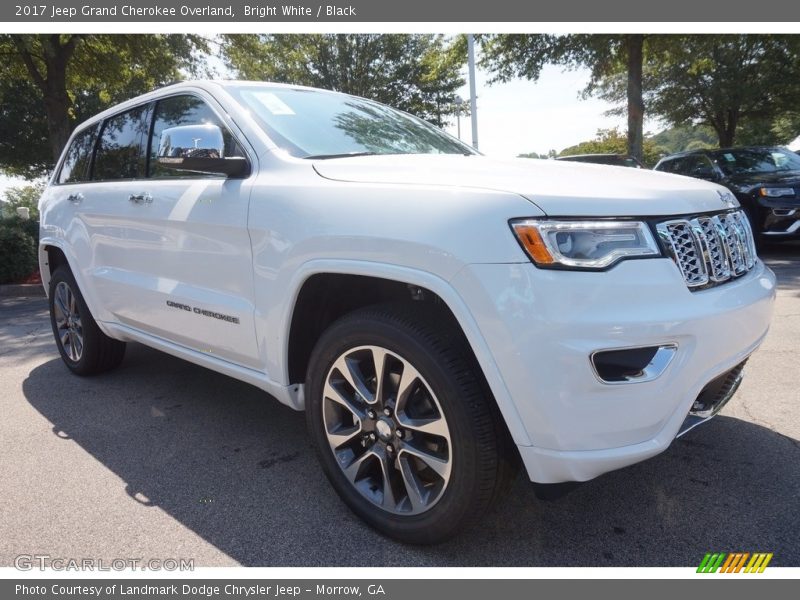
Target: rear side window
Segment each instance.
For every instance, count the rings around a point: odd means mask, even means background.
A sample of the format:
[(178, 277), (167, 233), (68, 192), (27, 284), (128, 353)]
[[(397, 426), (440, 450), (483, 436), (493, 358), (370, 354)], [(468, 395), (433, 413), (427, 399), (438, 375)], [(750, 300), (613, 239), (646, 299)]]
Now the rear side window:
[(174, 127), (189, 125), (214, 124), (222, 130), (225, 145), (224, 156), (229, 157), (246, 155), (221, 120), (206, 102), (196, 96), (188, 95), (168, 97), (157, 102), (152, 133), (149, 146), (150, 159), (149, 164), (149, 177), (202, 177), (202, 174), (173, 169), (161, 164), (156, 160), (162, 134), (165, 130)]
[(148, 121), (145, 117), (148, 113), (148, 106), (141, 106), (110, 118), (105, 121), (95, 155), (95, 159), (93, 171), (93, 180), (133, 179), (144, 176), (144, 154), (142, 150), (142, 144), (147, 139)]
[(62, 184), (67, 183), (76, 183), (86, 181), (89, 174), (89, 166), (91, 159), (97, 132), (98, 126), (96, 125), (80, 132), (75, 136), (67, 151), (64, 161), (59, 172), (58, 183)]

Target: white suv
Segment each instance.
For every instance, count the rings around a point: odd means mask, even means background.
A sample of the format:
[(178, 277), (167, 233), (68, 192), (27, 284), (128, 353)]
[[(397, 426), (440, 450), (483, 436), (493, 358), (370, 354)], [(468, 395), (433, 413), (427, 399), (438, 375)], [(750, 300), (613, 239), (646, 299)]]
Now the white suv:
[(296, 410), (306, 409), (310, 435), (333, 487), (354, 512), (382, 532), (407, 542), (428, 543), (445, 539), (476, 520), (509, 485), (521, 460), (531, 480), (542, 484), (583, 481), (663, 452), (675, 437), (716, 413), (738, 387), (743, 364), (767, 333), (774, 298), (775, 276), (756, 257), (749, 225), (726, 188), (689, 178), (625, 168), (538, 160), (488, 159), (424, 121), (371, 101), (331, 92), (265, 82), (187, 82), (141, 96), (106, 111), (77, 127), (42, 198), (40, 262), (58, 348), (67, 367), (81, 376), (108, 370), (120, 364), (127, 341), (139, 342), (255, 385)]

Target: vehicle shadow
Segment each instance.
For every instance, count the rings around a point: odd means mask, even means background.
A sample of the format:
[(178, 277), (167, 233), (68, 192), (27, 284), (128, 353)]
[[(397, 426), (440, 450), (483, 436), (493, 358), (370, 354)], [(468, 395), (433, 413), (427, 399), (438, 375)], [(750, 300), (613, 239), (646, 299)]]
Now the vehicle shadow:
[(433, 547), (404, 546), (381, 537), (348, 512), (328, 484), (309, 445), (303, 415), (282, 406), (255, 388), (132, 343), (124, 364), (112, 374), (87, 379), (70, 376), (57, 358), (34, 368), (22, 386), (28, 402), (53, 424), (53, 434), (73, 441), (123, 480), (131, 501), (159, 508), (240, 563), (249, 566), (474, 566), (696, 565), (707, 551), (774, 551), (774, 565), (800, 565), (798, 500), (800, 496), (800, 442), (760, 426), (723, 416), (677, 440), (667, 452), (647, 462), (598, 478), (556, 501), (537, 501), (530, 486), (521, 475), (510, 497), (474, 529), (452, 541)]

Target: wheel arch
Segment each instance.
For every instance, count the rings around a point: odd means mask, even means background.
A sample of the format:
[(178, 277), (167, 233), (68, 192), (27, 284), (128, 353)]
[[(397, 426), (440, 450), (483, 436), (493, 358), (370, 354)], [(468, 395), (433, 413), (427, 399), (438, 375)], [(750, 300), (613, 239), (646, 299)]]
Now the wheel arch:
[(63, 241), (55, 238), (41, 238), (39, 246), (39, 263), (40, 273), (45, 292), (49, 296), (50, 280), (54, 271), (60, 266), (65, 265), (71, 272), (87, 306), (94, 317), (99, 328), (106, 336), (119, 339), (119, 336), (110, 331), (105, 322), (96, 317), (101, 314), (98, 310), (99, 306), (94, 297), (92, 291), (83, 278), (83, 274), (80, 269), (76, 268), (76, 261)]
[(71, 266), (65, 249), (59, 241), (50, 239), (42, 239), (39, 245), (38, 252), (39, 268), (43, 286), (47, 295), (49, 295), (49, 288), (50, 280), (54, 271), (61, 265), (66, 265), (75, 275), (75, 271)]
[[(282, 370), (284, 381), (301, 396), (307, 362), (314, 345), (326, 327), (337, 318), (355, 309), (388, 300), (426, 301), (435, 302), (447, 311), (465, 339), (501, 413), (514, 442), (519, 445), (527, 445), (531, 443), (497, 365), (475, 319), (462, 298), (447, 281), (433, 274), (404, 267), (357, 261), (333, 261), (322, 260), (307, 263), (295, 273), (289, 301), (283, 312)], [(318, 290), (325, 289), (327, 294), (345, 287), (349, 282), (358, 282), (355, 292), (375, 286), (379, 288), (368, 293), (361, 302), (338, 298), (338, 305), (325, 318), (319, 318), (311, 311), (309, 299), (315, 299), (314, 306), (327, 299), (316, 294)], [(308, 326), (310, 314), (312, 324)]]

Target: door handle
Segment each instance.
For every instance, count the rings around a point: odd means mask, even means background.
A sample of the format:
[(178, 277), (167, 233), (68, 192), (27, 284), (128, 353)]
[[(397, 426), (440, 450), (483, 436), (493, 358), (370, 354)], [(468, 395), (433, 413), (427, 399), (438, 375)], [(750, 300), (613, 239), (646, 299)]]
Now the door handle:
[(67, 200), (72, 203), (77, 204), (81, 202), (84, 198), (84, 195), (81, 193), (74, 193), (67, 196)]
[(150, 204), (153, 200), (152, 196), (148, 193), (141, 194), (131, 194), (128, 200), (136, 204)]

